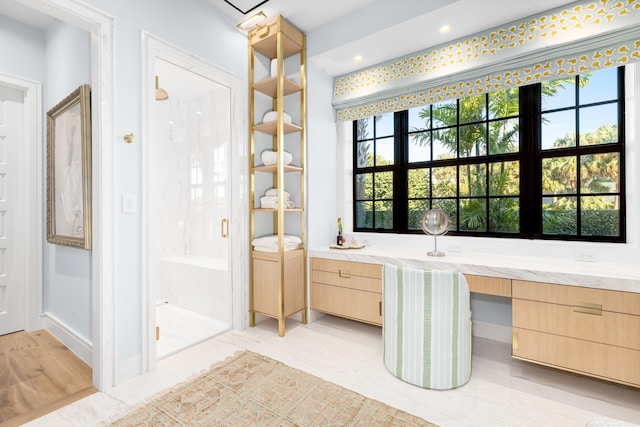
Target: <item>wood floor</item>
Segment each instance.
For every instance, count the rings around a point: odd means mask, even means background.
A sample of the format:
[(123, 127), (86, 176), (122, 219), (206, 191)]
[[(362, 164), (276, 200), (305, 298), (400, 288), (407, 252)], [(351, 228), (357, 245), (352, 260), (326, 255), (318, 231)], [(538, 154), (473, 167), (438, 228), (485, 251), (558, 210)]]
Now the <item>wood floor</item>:
[(18, 426), (98, 391), (92, 385), (92, 369), (46, 330), (30, 332), (18, 332), (0, 336), (0, 427)]

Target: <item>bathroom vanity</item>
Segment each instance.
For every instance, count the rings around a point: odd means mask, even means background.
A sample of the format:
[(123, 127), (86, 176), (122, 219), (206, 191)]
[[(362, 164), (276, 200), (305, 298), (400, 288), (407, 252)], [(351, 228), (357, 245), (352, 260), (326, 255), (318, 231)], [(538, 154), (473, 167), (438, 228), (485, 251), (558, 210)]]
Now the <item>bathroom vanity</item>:
[(640, 388), (640, 266), (624, 264), (590, 263), (576, 261), (476, 254), (452, 254), (436, 259), (429, 257), (420, 249), (384, 247), (368, 247), (357, 251), (322, 249), (309, 250), (311, 308), (318, 311), (376, 325), (382, 326), (382, 285), (383, 265), (387, 263), (426, 269), (452, 269), (465, 274), (471, 292), (501, 296), (512, 299), (512, 357)]

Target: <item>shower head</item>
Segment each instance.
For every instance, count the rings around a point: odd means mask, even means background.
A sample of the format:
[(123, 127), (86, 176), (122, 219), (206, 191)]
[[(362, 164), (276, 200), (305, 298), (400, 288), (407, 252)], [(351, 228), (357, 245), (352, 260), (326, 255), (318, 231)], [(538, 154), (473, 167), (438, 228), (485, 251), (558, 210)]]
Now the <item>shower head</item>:
[(158, 102), (159, 101), (167, 100), (169, 96), (168, 95), (167, 91), (161, 88), (159, 88), (159, 77), (155, 75), (155, 98)]

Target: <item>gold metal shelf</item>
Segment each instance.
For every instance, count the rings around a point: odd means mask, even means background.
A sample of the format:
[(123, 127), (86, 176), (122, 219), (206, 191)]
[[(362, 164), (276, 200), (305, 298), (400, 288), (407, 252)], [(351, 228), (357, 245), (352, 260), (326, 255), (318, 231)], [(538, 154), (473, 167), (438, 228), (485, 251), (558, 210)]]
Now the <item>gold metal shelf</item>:
[[(277, 131), (277, 121), (272, 121), (274, 122), (269, 122), (257, 124), (254, 125), (254, 130), (270, 135), (276, 135)], [(285, 122), (284, 125), (284, 132), (285, 134), (302, 131), (302, 127), (294, 124)]]
[[(264, 213), (269, 212), (278, 212), (278, 208), (253, 208), (253, 211), (257, 213), (264, 212)], [(287, 213), (292, 212), (301, 212), (305, 211), (301, 208), (286, 208), (288, 209), (283, 209), (283, 212)]]
[[(277, 97), (277, 76), (269, 79), (254, 83), (254, 89), (264, 94), (273, 98)], [(302, 88), (300, 85), (291, 80), (284, 78), (284, 96), (300, 92)]]
[[(275, 164), (273, 165), (262, 165), (256, 166), (254, 167), (254, 171), (264, 172), (271, 173), (276, 173), (277, 169), (277, 165)], [(288, 165), (284, 165), (283, 169), (285, 173), (290, 172), (299, 172), (303, 171), (303, 168), (298, 166)]]

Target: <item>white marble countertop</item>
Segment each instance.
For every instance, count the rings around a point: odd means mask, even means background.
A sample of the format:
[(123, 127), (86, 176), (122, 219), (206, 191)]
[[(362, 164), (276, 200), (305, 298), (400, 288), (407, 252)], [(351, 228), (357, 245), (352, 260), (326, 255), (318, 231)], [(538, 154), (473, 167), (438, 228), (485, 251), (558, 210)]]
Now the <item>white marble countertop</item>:
[(450, 252), (442, 257), (427, 256), (425, 249), (403, 247), (377, 246), (373, 245), (358, 249), (310, 248), (307, 256), (313, 257), (381, 264), (388, 263), (410, 267), (433, 269), (450, 269), (468, 274), (543, 282), (640, 293), (640, 264), (624, 264), (597, 262), (585, 262), (559, 259), (515, 256), (475, 253), (458, 253)]

